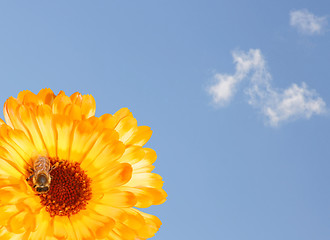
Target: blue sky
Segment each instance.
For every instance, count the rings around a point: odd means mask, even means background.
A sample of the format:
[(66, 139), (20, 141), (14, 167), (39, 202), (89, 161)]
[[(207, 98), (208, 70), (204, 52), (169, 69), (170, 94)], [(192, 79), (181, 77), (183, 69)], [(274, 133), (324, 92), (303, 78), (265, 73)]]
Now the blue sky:
[(155, 171), (163, 176), (169, 197), (167, 203), (145, 210), (158, 216), (164, 224), (153, 239), (166, 240), (171, 239), (282, 240), (328, 240), (330, 236), (330, 173), (330, 120), (329, 115), (330, 91), (330, 2), (326, 0), (306, 1), (193, 1), (149, 1), (4, 1), (0, 3), (0, 102), (4, 103), (9, 96), (17, 96), (19, 91), (26, 89), (36, 92), (45, 87), (51, 87), (55, 93), (63, 89), (68, 95), (77, 91), (95, 96), (98, 115), (114, 112), (123, 107), (128, 107), (141, 125), (148, 125), (154, 130), (153, 135), (147, 146), (156, 149), (158, 156)]

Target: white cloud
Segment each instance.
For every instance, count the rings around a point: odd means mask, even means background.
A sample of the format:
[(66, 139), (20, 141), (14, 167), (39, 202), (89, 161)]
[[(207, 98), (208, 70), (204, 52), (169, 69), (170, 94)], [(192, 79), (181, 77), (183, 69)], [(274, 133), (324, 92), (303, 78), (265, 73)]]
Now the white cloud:
[(245, 93), (248, 95), (249, 99), (248, 103), (259, 110), (265, 115), (267, 123), (272, 126), (278, 126), (281, 122), (290, 121), (300, 118), (309, 118), (315, 114), (321, 114), (326, 112), (326, 104), (318, 95), (315, 90), (310, 90), (304, 82), (299, 86), (295, 84), (288, 88), (283, 90), (274, 89), (271, 85), (271, 75), (267, 69), (265, 61), (259, 49), (250, 49), (247, 53), (237, 51), (233, 52), (233, 58), (236, 65), (236, 70), (233, 75), (215, 74), (214, 78), (217, 80), (216, 84), (209, 88), (209, 92), (213, 98), (213, 102), (218, 105), (221, 106), (228, 104), (233, 97), (237, 87), (238, 83), (246, 79), (250, 82), (249, 87), (245, 88)]
[(217, 83), (209, 88), (209, 93), (213, 96), (213, 100), (215, 104), (222, 106), (228, 103), (231, 99), (234, 93), (236, 84), (238, 83), (239, 79), (238, 79), (234, 76), (227, 75), (221, 74), (217, 74), (213, 77), (217, 80)]
[(321, 17), (316, 16), (311, 13), (307, 10), (306, 9), (302, 9), (302, 10), (291, 11), (290, 14), (290, 25), (297, 28), (301, 33), (310, 35), (323, 33), (327, 25), (327, 19), (325, 16)]
[(309, 119), (312, 115), (317, 114), (321, 114), (326, 112), (326, 105), (324, 101), (318, 95), (315, 90), (308, 89), (307, 85), (303, 82), (300, 86), (294, 84), (290, 87), (281, 91), (280, 90), (276, 91), (271, 88), (265, 89), (259, 88), (258, 92), (253, 88), (249, 89), (248, 93), (250, 94), (250, 104), (255, 107), (259, 108), (266, 117), (268, 123), (272, 126), (278, 126), (281, 122), (290, 121), (301, 118)]
[(252, 49), (247, 53), (237, 51), (233, 52), (234, 63), (236, 64), (236, 71), (234, 75), (220, 74), (215, 74), (214, 78), (216, 82), (216, 84), (208, 88), (208, 92), (212, 95), (214, 103), (220, 106), (223, 106), (229, 103), (233, 96), (236, 90), (236, 86), (240, 81), (244, 79), (251, 69), (253, 69), (257, 72), (261, 72), (264, 67), (264, 61), (261, 55), (260, 50), (256, 49)]

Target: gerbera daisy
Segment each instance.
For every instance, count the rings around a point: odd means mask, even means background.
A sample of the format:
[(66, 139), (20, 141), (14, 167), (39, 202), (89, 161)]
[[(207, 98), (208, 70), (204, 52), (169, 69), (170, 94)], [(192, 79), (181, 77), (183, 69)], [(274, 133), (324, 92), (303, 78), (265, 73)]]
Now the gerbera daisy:
[(153, 237), (161, 225), (160, 220), (155, 216), (142, 212), (134, 207), (143, 208), (163, 203), (167, 195), (162, 188), (163, 182), (160, 176), (152, 172), (157, 155), (153, 149), (143, 147), (150, 137), (152, 133), (149, 127), (139, 126), (129, 110), (125, 108), (121, 109), (113, 115), (107, 114), (95, 118), (95, 102), (93, 96), (76, 93), (68, 97), (62, 90), (57, 96), (49, 89), (43, 89), (37, 94), (27, 91), (20, 92), (17, 98), (9, 97), (4, 106), (5, 121), (0, 121), (0, 239), (78, 239), (142, 240)]

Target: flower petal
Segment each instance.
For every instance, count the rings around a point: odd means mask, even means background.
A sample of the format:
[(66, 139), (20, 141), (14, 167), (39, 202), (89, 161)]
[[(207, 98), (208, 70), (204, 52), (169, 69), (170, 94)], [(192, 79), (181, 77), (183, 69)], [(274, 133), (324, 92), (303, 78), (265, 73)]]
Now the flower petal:
[(137, 233), (132, 229), (124, 224), (120, 223), (121, 222), (116, 222), (115, 228), (113, 230), (114, 233), (118, 234), (121, 238), (121, 239), (126, 240), (135, 240), (137, 237)]
[(29, 135), (30, 137), (29, 132), (25, 127), (21, 120), (19, 112), (20, 105), (15, 98), (11, 97), (7, 99), (4, 105), (4, 110), (3, 110), (6, 123), (11, 127), (14, 128), (19, 129), (25, 132), (28, 137)]
[(137, 123), (136, 119), (132, 116), (127, 116), (119, 121), (119, 122), (115, 128), (116, 131), (118, 132), (120, 141), (121, 141), (126, 144), (128, 140), (137, 130)]
[(82, 162), (81, 166), (85, 169), (87, 169), (103, 151), (108, 151), (104, 149), (108, 148), (109, 151), (111, 145), (114, 145), (118, 143), (118, 136), (117, 132), (114, 131), (109, 129), (104, 129), (100, 134), (96, 140), (95, 144), (93, 146), (89, 151)]
[(120, 142), (115, 142), (115, 143), (107, 145), (96, 157), (91, 157), (93, 156), (90, 150), (89, 154), (86, 157), (81, 166), (86, 169), (90, 169), (91, 175), (98, 169), (108, 169), (112, 166), (114, 161), (118, 160), (122, 155), (125, 149), (125, 146)]
[(74, 230), (70, 221), (68, 217), (66, 216), (54, 216), (53, 220), (52, 218), (53, 224), (53, 232), (54, 236), (58, 239), (73, 239), (71, 240), (77, 239)]
[(37, 95), (38, 95), (39, 99), (41, 99), (42, 102), (50, 106), (51, 106), (55, 98), (55, 95), (51, 89), (47, 88), (43, 89), (41, 89)]
[(157, 156), (156, 152), (152, 149), (148, 148), (143, 148), (143, 150), (145, 154), (143, 159), (141, 159), (141, 161), (134, 163), (132, 167), (133, 167), (135, 173), (151, 172), (154, 168), (154, 167), (152, 164), (156, 161), (157, 157)]
[(92, 211), (83, 211), (85, 212), (81, 212), (78, 216), (77, 214), (70, 217), (70, 220), (75, 231), (77, 236), (77, 239), (87, 239), (85, 240), (94, 239), (101, 239), (106, 237), (112, 228), (114, 224), (114, 222), (111, 218), (95, 213)]
[(118, 120), (119, 121), (124, 118), (127, 117), (131, 117), (133, 116), (129, 109), (127, 108), (123, 108), (119, 110), (114, 114), (114, 118), (115, 116)]
[(70, 104), (72, 105), (68, 105), (64, 110), (64, 113), (65, 115), (70, 117), (72, 121), (78, 121), (82, 119), (82, 114), (80, 106), (76, 104)]
[[(0, 169), (0, 173), (1, 179), (6, 179), (4, 178), (10, 179), (14, 178), (18, 179), (22, 176), (24, 169), (23, 169), (17, 165), (13, 164), (10, 161), (2, 159), (4, 156), (4, 151), (7, 156), (9, 154), (7, 150), (1, 147), (0, 148)], [(7, 182), (3, 185), (5, 186), (10, 182)], [(2, 187), (1, 181), (0, 183), (0, 187)]]
[(135, 195), (130, 192), (126, 191), (112, 190), (104, 194), (103, 197), (100, 199), (94, 199), (95, 203), (97, 203), (120, 208), (131, 207), (135, 205), (136, 204), (136, 200)]
[(60, 91), (58, 95), (55, 98), (53, 102), (52, 109), (53, 114), (56, 114), (63, 115), (65, 110), (67, 107), (68, 106), (72, 104), (71, 100), (68, 96), (67, 97), (63, 91)]
[(87, 154), (91, 149), (101, 134), (101, 127), (97, 118), (88, 118), (90, 119), (83, 120), (78, 123), (76, 128), (74, 129), (72, 142), (71, 145), (70, 159), (71, 161), (82, 162)]
[(72, 121), (68, 118), (62, 115), (55, 115), (54, 118), (54, 122), (55, 128), (57, 131), (57, 156), (61, 159), (69, 159), (70, 153), (70, 148), (73, 135), (73, 130), (76, 124), (76, 123)]
[(133, 174), (131, 180), (125, 185), (128, 186), (134, 187), (138, 186), (142, 186), (156, 188), (162, 188), (163, 184), (162, 177), (159, 175), (155, 173), (135, 173), (137, 174)]
[[(0, 151), (0, 158), (8, 163), (19, 172), (23, 175), (26, 173), (26, 169), (28, 165), (24, 160), (16, 151), (12, 150), (12, 148), (7, 144), (6, 146), (4, 142), (0, 142)], [(7, 173), (14, 173), (8, 166), (4, 165), (4, 169), (2, 170), (8, 171), (6, 170), (10, 171)]]
[(128, 109), (122, 109), (113, 115), (115, 116), (113, 117), (117, 118), (117, 123), (115, 127), (116, 131), (118, 131), (120, 140), (127, 145), (132, 145), (143, 146), (150, 138), (152, 134), (150, 127), (144, 126), (137, 127), (137, 122), (136, 120)]
[(56, 157), (57, 147), (57, 133), (55, 128), (54, 130), (54, 125), (52, 111), (49, 105), (41, 105), (37, 106), (36, 113), (36, 118), (39, 129), (41, 134), (48, 153), (48, 156), (52, 157)]
[(43, 207), (39, 213), (35, 215), (37, 224), (38, 224), (36, 230), (36, 231), (30, 233), (30, 238), (28, 239), (39, 240), (43, 240), (47, 237), (45, 236), (52, 236), (52, 225), (49, 224), (51, 220), (51, 219), (48, 212), (47, 213)]
[(84, 118), (88, 118), (94, 116), (95, 114), (96, 109), (96, 105), (94, 97), (91, 95), (83, 95), (81, 107), (82, 109), (82, 115)]
[[(30, 157), (31, 159), (31, 154), (35, 152), (36, 150), (34, 146), (32, 145), (30, 141), (23, 132), (19, 130), (15, 130), (11, 129), (8, 125), (1, 125), (0, 128), (0, 145), (7, 149), (9, 151), (15, 151), (25, 162), (29, 162)], [(18, 162), (19, 165), (21, 162)], [(25, 163), (23, 162), (22, 162), (23, 165)]]
[(129, 146), (128, 148), (127, 146), (123, 155), (119, 160), (121, 162), (126, 162), (131, 164), (134, 170), (134, 173), (139, 173), (150, 172), (153, 170), (154, 166), (152, 166), (152, 165), (157, 158), (156, 152), (153, 150), (149, 148), (143, 148), (139, 146)]
[(26, 209), (21, 209), (23, 210), (19, 211), (15, 214), (8, 218), (7, 227), (7, 228), (9, 231), (17, 234), (25, 232), (28, 232), (35, 229), (36, 225), (36, 221), (35, 217), (31, 212), (24, 210)]
[(93, 171), (93, 175), (89, 175), (93, 180), (92, 184), (94, 184), (92, 188), (94, 193), (103, 193), (111, 190), (111, 188), (117, 187), (122, 185), (126, 183), (131, 179), (132, 173), (132, 168), (130, 164), (126, 163), (122, 163), (120, 164), (114, 164), (114, 168), (113, 166), (110, 170), (97, 171)]
[(29, 135), (31, 138), (31, 140), (34, 144), (37, 150), (41, 152), (45, 151), (45, 145), (37, 122), (35, 113), (25, 106), (24, 105), (20, 105), (22, 106), (19, 109), (19, 114), (24, 125), (27, 131), (29, 131), (30, 134)]
[(20, 103), (25, 104), (23, 105), (34, 107), (42, 103), (41, 99), (39, 99), (37, 95), (32, 92), (28, 90), (26, 90), (24, 91), (19, 93), (17, 99)]
[(138, 230), (139, 237), (144, 238), (149, 238), (153, 237), (158, 230), (162, 224), (158, 217), (157, 217), (153, 215), (142, 212), (136, 209), (133, 210), (137, 211), (145, 220), (145, 223), (139, 231)]
[(146, 208), (151, 206), (152, 205), (158, 205), (164, 203), (166, 200), (167, 194), (163, 189), (159, 189), (147, 187), (124, 187), (126, 186), (119, 188), (125, 191), (129, 191), (133, 193), (136, 196), (137, 202), (134, 206), (141, 208)]

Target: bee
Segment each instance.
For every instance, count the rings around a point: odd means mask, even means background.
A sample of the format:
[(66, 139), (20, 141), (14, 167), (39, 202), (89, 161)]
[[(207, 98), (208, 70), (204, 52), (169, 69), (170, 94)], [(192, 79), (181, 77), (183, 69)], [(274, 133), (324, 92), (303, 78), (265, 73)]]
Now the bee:
[(28, 181), (32, 178), (33, 183), (33, 187), (37, 192), (41, 194), (46, 193), (48, 192), (50, 188), (51, 178), (50, 172), (54, 169), (59, 165), (59, 162), (58, 162), (52, 166), (50, 166), (50, 163), (49, 158), (43, 156), (39, 156), (33, 160), (33, 168), (31, 168), (32, 174), (25, 180)]

